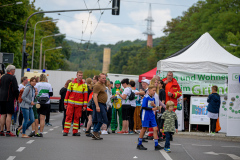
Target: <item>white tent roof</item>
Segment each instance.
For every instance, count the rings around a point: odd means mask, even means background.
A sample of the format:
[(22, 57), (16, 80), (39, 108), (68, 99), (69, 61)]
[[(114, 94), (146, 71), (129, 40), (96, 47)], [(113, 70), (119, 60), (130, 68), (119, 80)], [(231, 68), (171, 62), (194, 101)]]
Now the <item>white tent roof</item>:
[(215, 73), (228, 73), (228, 66), (240, 66), (240, 59), (228, 52), (223, 48), (213, 39), (209, 33), (205, 33), (188, 49), (184, 52), (177, 56), (171, 58), (158, 61), (157, 66), (157, 70), (164, 71), (173, 71), (194, 72)]

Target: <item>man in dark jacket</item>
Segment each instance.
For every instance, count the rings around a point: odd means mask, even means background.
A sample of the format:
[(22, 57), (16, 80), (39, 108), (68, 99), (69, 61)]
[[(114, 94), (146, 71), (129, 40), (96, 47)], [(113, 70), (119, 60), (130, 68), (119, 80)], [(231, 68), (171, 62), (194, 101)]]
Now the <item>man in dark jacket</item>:
[(1, 123), (1, 129), (0, 136), (5, 136), (4, 132), (3, 132), (5, 121), (7, 130), (6, 136), (11, 137), (11, 136), (15, 136), (11, 131), (10, 133), (11, 118), (14, 113), (14, 100), (17, 99), (18, 99), (19, 93), (17, 82), (17, 81), (14, 75), (15, 73), (15, 66), (11, 65), (8, 65), (6, 69), (7, 73), (6, 75), (2, 76), (0, 86), (0, 105)]

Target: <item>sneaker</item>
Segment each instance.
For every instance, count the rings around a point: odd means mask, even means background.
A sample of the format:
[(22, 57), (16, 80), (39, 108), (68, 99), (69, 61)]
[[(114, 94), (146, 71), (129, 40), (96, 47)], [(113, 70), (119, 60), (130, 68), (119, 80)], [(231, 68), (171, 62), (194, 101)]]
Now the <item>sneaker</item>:
[(92, 137), (94, 135), (91, 133), (85, 135), (88, 137)]
[(7, 137), (15, 137), (17, 135), (15, 135), (11, 132), (8, 133), (7, 131), (6, 136)]
[(211, 136), (215, 136), (215, 131), (214, 133), (213, 131)]
[(39, 137), (43, 137), (43, 134), (41, 133), (39, 133)]
[(19, 126), (16, 130), (16, 136), (19, 137), (20, 130), (18, 130)]
[(116, 133), (120, 134), (124, 134), (126, 132), (124, 131), (121, 131)]
[(130, 134), (128, 133), (130, 132), (126, 131), (122, 134)]
[[(27, 136), (32, 137), (35, 135), (35, 131), (32, 132)], [(17, 136), (18, 136), (18, 135), (17, 134)]]
[(212, 136), (213, 131), (212, 133), (211, 131), (208, 135), (207, 133), (208, 136)]
[(171, 151), (170, 148), (166, 148), (165, 152), (166, 151), (168, 153), (172, 152)]
[(79, 132), (77, 133), (72, 134), (72, 136), (80, 136), (80, 133)]
[(142, 145), (137, 145), (137, 149), (142, 150), (147, 150), (147, 148), (146, 148)]
[(105, 133), (105, 135), (109, 133), (108, 132), (104, 130), (103, 130), (100, 132), (104, 135)]
[(63, 135), (64, 136), (68, 136), (68, 133), (64, 132)]
[(5, 136), (5, 133), (4, 132), (0, 132), (0, 136)]
[(45, 124), (48, 126), (52, 126), (52, 124), (48, 123)]
[(93, 132), (93, 137), (91, 137), (95, 140), (102, 140), (104, 138), (101, 138), (99, 132)]
[(115, 131), (112, 131), (112, 133), (115, 133)]
[(107, 131), (108, 134), (111, 134), (110, 131)]
[(155, 150), (158, 150), (163, 149), (160, 145), (156, 145), (158, 146), (155, 146)]
[(38, 133), (33, 136), (35, 137), (41, 137), (39, 133)]
[(129, 134), (136, 134), (132, 131), (130, 131)]

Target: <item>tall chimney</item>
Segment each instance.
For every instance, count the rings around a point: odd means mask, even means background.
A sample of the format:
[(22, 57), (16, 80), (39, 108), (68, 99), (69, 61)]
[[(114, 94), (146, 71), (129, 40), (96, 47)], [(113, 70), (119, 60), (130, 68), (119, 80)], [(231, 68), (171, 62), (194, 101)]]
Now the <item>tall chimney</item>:
[(109, 48), (104, 48), (103, 59), (103, 64), (102, 73), (108, 73), (109, 72), (109, 68), (111, 55), (111, 49)]

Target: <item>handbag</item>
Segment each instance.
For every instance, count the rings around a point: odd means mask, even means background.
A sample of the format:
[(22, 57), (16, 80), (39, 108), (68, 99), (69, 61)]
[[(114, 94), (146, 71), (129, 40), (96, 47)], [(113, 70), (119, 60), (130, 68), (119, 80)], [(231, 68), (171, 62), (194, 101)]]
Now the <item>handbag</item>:
[(37, 99), (40, 105), (41, 104), (45, 104), (49, 101), (49, 97), (37, 97)]

